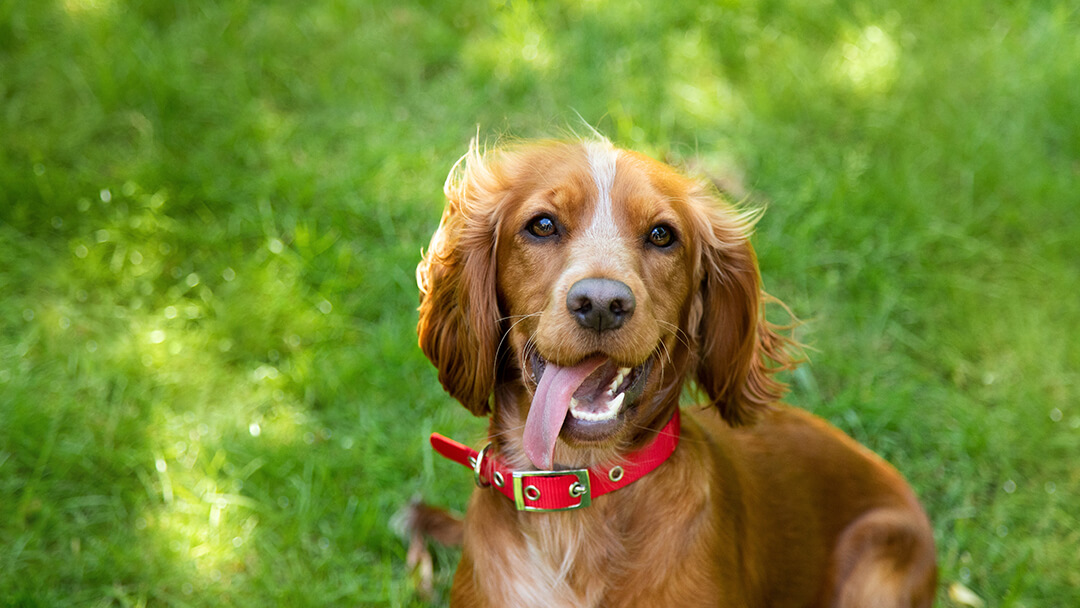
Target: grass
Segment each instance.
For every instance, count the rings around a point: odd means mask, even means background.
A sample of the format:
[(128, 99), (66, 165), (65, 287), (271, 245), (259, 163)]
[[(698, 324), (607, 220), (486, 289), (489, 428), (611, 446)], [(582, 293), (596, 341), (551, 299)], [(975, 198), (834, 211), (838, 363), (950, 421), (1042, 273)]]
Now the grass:
[[(0, 603), (23, 606), (417, 605), (405, 572), (403, 543), (387, 526), (391, 515), (414, 495), (462, 510), (472, 482), (427, 449), (428, 432), (477, 439), (484, 426), (446, 398), (415, 344), (415, 264), (440, 216), (442, 179), (473, 134), (555, 135), (585, 119), (622, 145), (703, 168), (768, 208), (755, 239), (768, 288), (808, 321), (799, 337), (813, 346), (812, 363), (793, 374), (791, 402), (823, 415), (895, 463), (919, 491), (935, 524), (943, 582), (939, 605), (957, 605), (946, 589), (961, 583), (993, 606), (1072, 605), (1079, 601), (1080, 347), (1072, 335), (1079, 325), (1080, 159), (1080, 13), (1068, 3), (748, 2), (291, 2), (169, 3), (111, 0), (0, 2), (0, 548)], [(440, 554), (441, 595), (456, 557)]]

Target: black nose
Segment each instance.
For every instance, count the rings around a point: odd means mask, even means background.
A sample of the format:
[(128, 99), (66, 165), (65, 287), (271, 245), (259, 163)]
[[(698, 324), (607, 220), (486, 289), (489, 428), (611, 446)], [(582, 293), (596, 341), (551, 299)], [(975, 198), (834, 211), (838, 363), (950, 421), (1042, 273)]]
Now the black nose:
[(601, 278), (586, 278), (578, 281), (572, 285), (567, 294), (566, 305), (569, 312), (582, 327), (600, 332), (621, 327), (632, 315), (636, 305), (633, 293), (627, 285), (617, 280)]

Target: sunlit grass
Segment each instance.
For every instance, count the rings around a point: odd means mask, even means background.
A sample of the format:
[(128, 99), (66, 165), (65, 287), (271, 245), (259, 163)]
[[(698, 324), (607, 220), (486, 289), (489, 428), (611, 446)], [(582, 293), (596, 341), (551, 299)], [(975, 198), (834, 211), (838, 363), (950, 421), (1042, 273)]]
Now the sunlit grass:
[[(202, 4), (72, 0), (56, 3), (10, 3), (0, 10), (0, 542), (0, 598), (16, 605), (415, 605), (390, 516), (414, 494), (461, 511), (472, 483), (432, 456), (425, 437), (434, 430), (470, 441), (484, 426), (448, 400), (415, 345), (415, 264), (440, 216), (442, 178), (472, 135), (552, 136), (592, 123), (618, 143), (688, 164), (718, 180), (728, 193), (768, 208), (755, 237), (767, 287), (808, 321), (799, 337), (813, 346), (812, 363), (792, 376), (792, 401), (825, 416), (897, 464), (922, 496), (935, 524), (942, 570), (941, 605), (955, 605), (945, 590), (960, 583), (994, 607), (1077, 604), (1078, 475), (1080, 352), (1068, 329), (1080, 325), (1076, 256), (1080, 143), (1078, 14), (1068, 6), (876, 4), (615, 2), (307, 3)], [(438, 591), (444, 594), (455, 555), (441, 552)]]
[(831, 52), (832, 56), (830, 60), (833, 78), (852, 88), (856, 92), (866, 94), (886, 94), (898, 76), (900, 53), (900, 47), (885, 30), (876, 25), (870, 25), (854, 32), (847, 32), (843, 39)]
[(65, 11), (71, 16), (76, 17), (103, 12), (110, 9), (114, 3), (112, 0), (64, 0), (62, 4)]

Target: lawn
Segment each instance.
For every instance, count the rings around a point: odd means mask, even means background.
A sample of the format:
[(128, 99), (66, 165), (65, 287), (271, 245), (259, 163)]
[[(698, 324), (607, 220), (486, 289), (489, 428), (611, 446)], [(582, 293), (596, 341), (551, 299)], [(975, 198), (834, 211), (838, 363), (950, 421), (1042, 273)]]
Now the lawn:
[[(404, 543), (389, 526), (392, 515), (414, 495), (460, 511), (472, 479), (428, 449), (430, 431), (478, 441), (485, 426), (446, 396), (416, 345), (415, 265), (440, 217), (442, 180), (471, 137), (559, 136), (593, 125), (617, 143), (716, 177), (733, 197), (767, 209), (755, 237), (766, 286), (807, 322), (797, 331), (812, 360), (790, 376), (790, 401), (827, 418), (896, 464), (920, 494), (934, 523), (941, 569), (940, 606), (964, 606), (956, 591), (967, 588), (988, 607), (1080, 605), (1080, 227), (1080, 11), (1071, 2), (875, 2), (603, 0), (525, 3), (488, 1), (157, 2), (150, 0), (0, 1), (0, 604), (20, 606), (419, 606), (406, 574)], [(443, 602), (456, 554), (438, 551), (438, 603)]]

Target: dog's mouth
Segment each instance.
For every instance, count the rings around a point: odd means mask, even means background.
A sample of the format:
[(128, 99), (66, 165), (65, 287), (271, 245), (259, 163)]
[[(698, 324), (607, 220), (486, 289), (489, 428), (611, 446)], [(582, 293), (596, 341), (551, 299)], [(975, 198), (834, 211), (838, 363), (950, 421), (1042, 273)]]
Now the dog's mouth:
[(537, 384), (525, 427), (524, 448), (527, 456), (538, 469), (547, 470), (552, 468), (555, 443), (561, 433), (585, 441), (599, 439), (609, 436), (617, 429), (624, 414), (635, 406), (643, 393), (655, 357), (649, 357), (644, 363), (631, 367), (620, 366), (605, 355), (599, 354), (588, 357), (573, 365), (565, 367), (548, 362), (536, 353), (530, 359), (532, 375)]

